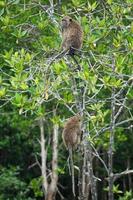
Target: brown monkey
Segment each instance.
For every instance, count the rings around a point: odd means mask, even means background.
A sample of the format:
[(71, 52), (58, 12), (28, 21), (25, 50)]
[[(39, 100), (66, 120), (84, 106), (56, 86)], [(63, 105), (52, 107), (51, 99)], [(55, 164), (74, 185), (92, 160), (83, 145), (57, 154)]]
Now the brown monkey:
[(80, 69), (80, 67), (75, 57), (74, 58), (74, 54), (77, 48), (78, 51), (82, 46), (83, 40), (83, 31), (80, 25), (74, 20), (70, 17), (69, 16), (65, 16), (62, 20), (61, 23), (62, 37), (61, 52), (59, 54), (52, 58), (48, 64), (51, 65), (56, 59), (61, 58), (64, 54), (68, 52), (69, 53), (76, 64), (78, 69)]
[(74, 116), (68, 119), (68, 120), (65, 124), (62, 135), (63, 141), (66, 147), (69, 151), (70, 158), (71, 164), (72, 181), (72, 188), (73, 194), (75, 197), (75, 189), (74, 172), (74, 168), (72, 154), (72, 150), (77, 147), (77, 146), (80, 142), (82, 133), (81, 126), (81, 116), (79, 115), (75, 115), (77, 116)]
[(65, 124), (62, 135), (63, 141), (67, 149), (71, 148), (74, 149), (80, 142), (82, 133), (81, 128), (81, 116), (79, 115), (75, 115), (77, 116), (74, 116), (68, 119), (68, 120)]
[(62, 44), (61, 46), (62, 50), (67, 51), (69, 50), (69, 54), (74, 54), (75, 49), (79, 49), (78, 50), (82, 47), (83, 37), (83, 31), (80, 25), (74, 20), (70, 17), (69, 16), (65, 16), (62, 20), (61, 24), (62, 32), (62, 37), (63, 39)]

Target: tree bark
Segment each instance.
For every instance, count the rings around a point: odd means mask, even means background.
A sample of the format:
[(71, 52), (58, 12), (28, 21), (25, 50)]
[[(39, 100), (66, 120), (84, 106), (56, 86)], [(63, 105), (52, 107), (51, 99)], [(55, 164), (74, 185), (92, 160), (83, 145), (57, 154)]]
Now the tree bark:
[(44, 129), (43, 122), (43, 118), (40, 118), (39, 122), (40, 132), (40, 136), (41, 142), (40, 140), (41, 152), (41, 165), (42, 181), (42, 185), (45, 191), (45, 194), (47, 194), (48, 185), (47, 178), (46, 167), (47, 153), (45, 145)]
[(87, 163), (89, 175), (91, 190), (91, 194), (92, 200), (97, 200), (97, 194), (96, 185), (96, 181), (93, 171), (93, 167), (92, 158), (93, 160), (92, 155), (92, 149), (90, 144), (88, 144), (88, 159)]
[[(52, 148), (53, 152), (52, 159), (52, 165), (51, 174), (50, 179), (51, 177), (50, 183), (48, 183), (47, 176), (47, 162), (46, 164), (47, 158), (47, 153), (45, 144), (44, 127), (43, 122), (43, 118), (40, 118), (39, 122), (40, 132), (40, 136), (41, 142), (40, 140), (41, 152), (41, 165), (42, 181), (42, 185), (44, 189), (45, 199), (46, 200), (55, 200), (56, 193), (57, 189), (58, 173), (57, 174), (58, 166), (58, 127), (59, 129), (58, 124), (54, 124), (53, 127), (53, 133)], [(54, 114), (55, 116), (55, 113)]]
[(58, 127), (59, 129), (58, 124), (54, 124), (53, 137), (53, 142), (52, 147), (53, 151), (52, 164), (52, 170), (51, 181), (48, 187), (48, 191), (47, 193), (46, 200), (55, 200), (57, 190), (58, 174), (58, 161), (57, 163), (58, 159)]
[[(132, 178), (130, 173), (129, 172), (128, 176), (129, 190), (132, 191), (133, 190), (132, 187)], [(130, 169), (131, 165), (130, 161), (130, 157), (128, 157), (127, 164), (127, 168)]]
[[(114, 200), (113, 187), (114, 180), (113, 173), (113, 161), (114, 145), (114, 141), (115, 125), (115, 89), (116, 88), (112, 87), (112, 91), (111, 100), (112, 98), (111, 107), (111, 117), (110, 132), (109, 150), (108, 151), (108, 162), (109, 178), (108, 183), (109, 185), (108, 200)], [(112, 67), (113, 74), (115, 71), (115, 66), (113, 62)]]
[(90, 189), (90, 184), (89, 175), (87, 173), (87, 169), (88, 171), (87, 166), (87, 149), (85, 144), (84, 146), (84, 154), (83, 158), (82, 171), (80, 182), (81, 183), (80, 186), (79, 198), (80, 200), (84, 199), (82, 200), (87, 200), (89, 199)]

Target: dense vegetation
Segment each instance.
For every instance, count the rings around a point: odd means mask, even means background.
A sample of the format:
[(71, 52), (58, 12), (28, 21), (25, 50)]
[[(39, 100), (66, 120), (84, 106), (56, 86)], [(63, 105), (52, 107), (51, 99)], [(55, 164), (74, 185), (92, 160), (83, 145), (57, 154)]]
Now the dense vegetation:
[[(84, 133), (83, 140), (79, 151), (74, 153), (75, 177), (77, 196), (81, 199), (88, 199), (111, 200), (115, 199), (124, 200), (129, 200), (133, 199), (132, 189), (133, 190), (133, 120), (133, 4), (132, 0), (99, 0), (95, 1), (75, 0), (70, 1), (62, 0), (55, 1), (49, 0), (6, 0), (0, 2), (0, 200), (38, 200), (44, 199), (45, 190), (42, 186), (42, 172), (41, 163), (42, 158), (41, 149), (42, 135), (44, 133), (47, 156), (47, 173), (50, 174), (52, 156), (53, 152), (52, 147), (53, 143), (52, 141), (54, 129), (58, 131), (58, 168), (55, 170), (58, 175), (58, 179), (56, 199), (72, 199), (71, 179), (68, 168), (68, 153), (65, 149), (61, 138), (61, 134), (64, 122), (69, 117), (81, 111), (83, 114)], [(69, 15), (79, 22), (82, 26), (84, 31), (84, 40), (81, 55), (76, 57), (81, 67), (81, 71), (74, 71), (75, 64), (69, 55), (62, 58), (51, 61), (60, 51), (61, 38), (60, 21), (63, 15)], [(83, 176), (85, 176), (85, 184), (86, 191), (80, 191), (79, 180), (83, 180)], [(98, 195), (92, 195), (94, 190)], [(84, 165), (85, 171), (82, 170)]]

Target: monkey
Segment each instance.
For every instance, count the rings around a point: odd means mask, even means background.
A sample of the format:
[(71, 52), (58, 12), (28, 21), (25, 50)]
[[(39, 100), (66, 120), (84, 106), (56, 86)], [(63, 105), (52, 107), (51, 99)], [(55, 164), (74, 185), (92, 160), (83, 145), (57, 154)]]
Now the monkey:
[(64, 50), (68, 51), (70, 52), (68, 53), (73, 55), (77, 48), (77, 50), (80, 50), (81, 49), (83, 41), (83, 32), (82, 28), (79, 23), (74, 20), (70, 17), (69, 16), (65, 16), (62, 20), (61, 24), (62, 34), (63, 41), (62, 42), (61, 49)]
[(72, 150), (76, 148), (80, 142), (81, 140), (82, 135), (81, 124), (81, 117), (78, 113), (78, 115), (72, 117), (68, 119), (69, 120), (65, 123), (64, 128), (62, 134), (62, 138), (65, 146), (68, 151), (69, 149), (69, 154), (71, 162), (72, 181), (72, 189), (74, 197), (75, 195), (75, 189), (74, 172), (74, 168), (72, 154)]
[(78, 69), (80, 69), (80, 67), (75, 57), (74, 57), (76, 50), (80, 50), (82, 46), (83, 40), (83, 32), (82, 28), (79, 23), (74, 20), (70, 17), (69, 16), (65, 16), (61, 21), (61, 29), (62, 35), (61, 52), (59, 54), (52, 58), (48, 64), (48, 65), (52, 64), (53, 61), (57, 59), (62, 57), (64, 55), (68, 53), (68, 55), (70, 55), (76, 64)]
[(65, 123), (62, 135), (63, 140), (64, 144), (65, 145), (67, 149), (71, 148), (73, 149), (77, 147), (77, 146), (80, 142), (81, 137), (82, 133), (81, 128), (81, 117), (78, 113), (78, 115), (72, 117), (68, 119), (69, 120)]
[(70, 55), (76, 64), (78, 69), (80, 70), (80, 67), (77, 60), (76, 59), (74, 55), (75, 55), (76, 50), (80, 50), (82, 46), (83, 40), (83, 32), (82, 28), (79, 23), (74, 20), (70, 17), (69, 16), (65, 16), (62, 20), (61, 24), (62, 34), (62, 39), (61, 50), (66, 53), (67, 51), (69, 56)]

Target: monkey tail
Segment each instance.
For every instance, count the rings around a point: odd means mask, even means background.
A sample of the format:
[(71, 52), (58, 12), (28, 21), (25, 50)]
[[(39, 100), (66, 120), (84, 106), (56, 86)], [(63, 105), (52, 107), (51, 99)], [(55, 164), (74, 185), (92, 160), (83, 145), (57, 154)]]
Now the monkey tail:
[(71, 169), (72, 183), (72, 190), (74, 197), (76, 196), (75, 193), (75, 184), (74, 171), (74, 167), (72, 153), (72, 148), (73, 147), (69, 148), (70, 159)]
[(76, 70), (80, 71), (81, 69), (81, 68), (76, 58), (75, 57), (76, 53), (75, 55), (75, 50), (77, 50), (71, 47), (70, 48), (68, 55), (70, 55), (73, 60), (77, 66), (75, 70)]
[(75, 59), (75, 55), (71, 55), (71, 57), (74, 61), (77, 66), (76, 70), (79, 70), (80, 72), (81, 68), (76, 58)]

